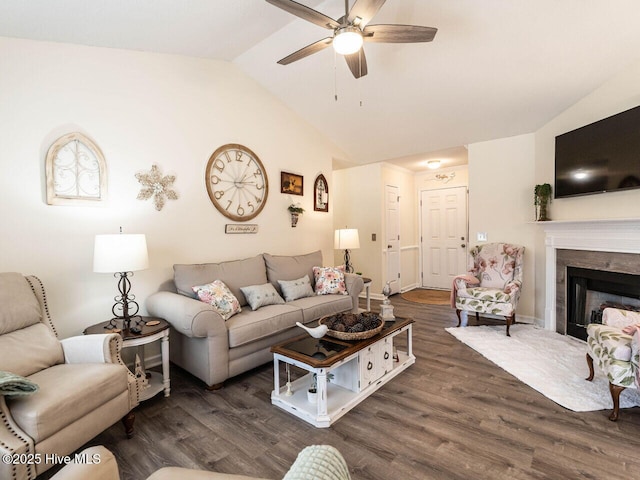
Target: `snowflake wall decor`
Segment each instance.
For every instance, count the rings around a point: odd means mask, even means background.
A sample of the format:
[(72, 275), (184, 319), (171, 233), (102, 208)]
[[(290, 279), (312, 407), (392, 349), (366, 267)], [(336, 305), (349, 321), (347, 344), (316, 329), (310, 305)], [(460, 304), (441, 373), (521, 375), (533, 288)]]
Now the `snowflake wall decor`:
[(163, 177), (160, 172), (158, 167), (154, 164), (148, 173), (136, 173), (135, 176), (142, 186), (137, 198), (139, 200), (147, 200), (153, 197), (155, 208), (158, 212), (163, 209), (166, 199), (177, 200), (178, 194), (171, 188), (176, 178), (176, 175), (167, 175)]

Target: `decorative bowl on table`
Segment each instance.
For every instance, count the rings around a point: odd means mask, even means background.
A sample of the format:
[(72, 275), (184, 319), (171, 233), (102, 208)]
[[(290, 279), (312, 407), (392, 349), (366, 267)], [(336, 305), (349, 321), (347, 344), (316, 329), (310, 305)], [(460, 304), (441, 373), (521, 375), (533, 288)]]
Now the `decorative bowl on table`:
[(357, 314), (346, 312), (326, 316), (317, 321), (321, 325), (326, 325), (328, 328), (326, 335), (343, 340), (362, 340), (367, 339), (376, 335), (381, 331), (384, 326), (384, 322), (377, 313), (368, 311)]

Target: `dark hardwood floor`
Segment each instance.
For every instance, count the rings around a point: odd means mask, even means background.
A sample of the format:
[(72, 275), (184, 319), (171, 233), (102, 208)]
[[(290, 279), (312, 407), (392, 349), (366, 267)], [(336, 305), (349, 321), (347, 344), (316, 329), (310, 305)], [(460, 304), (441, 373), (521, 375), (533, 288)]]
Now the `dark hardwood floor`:
[[(343, 453), (354, 479), (627, 479), (640, 477), (640, 408), (622, 410), (618, 423), (607, 420), (608, 411), (576, 413), (564, 409), (516, 379), (447, 333), (443, 328), (457, 325), (455, 312), (447, 306), (429, 306), (406, 302), (397, 295), (392, 298), (397, 316), (414, 316), (414, 352), (417, 358), (416, 364), (367, 399), (328, 429), (317, 429), (271, 405), (272, 363), (225, 382), (224, 390), (208, 392), (200, 381), (172, 365), (172, 390), (170, 398), (159, 396), (140, 405), (136, 411), (136, 437), (127, 441), (121, 424), (115, 425), (89, 443), (103, 444), (116, 454), (123, 480), (143, 479), (161, 466), (174, 465), (277, 479), (282, 477), (303, 447), (312, 444), (332, 444)], [(375, 311), (379, 303), (372, 302)], [(584, 376), (588, 373), (585, 361)]]

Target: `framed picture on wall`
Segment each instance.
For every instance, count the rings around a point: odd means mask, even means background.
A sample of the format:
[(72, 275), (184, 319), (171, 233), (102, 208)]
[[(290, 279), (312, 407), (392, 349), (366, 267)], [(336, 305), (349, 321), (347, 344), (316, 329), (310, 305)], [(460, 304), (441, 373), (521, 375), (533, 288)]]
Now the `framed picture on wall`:
[(303, 196), (304, 192), (303, 187), (303, 176), (287, 172), (281, 171), (281, 193)]
[(314, 185), (314, 211), (328, 212), (329, 203), (328, 192), (329, 194), (328, 185), (324, 175), (320, 174), (315, 180)]

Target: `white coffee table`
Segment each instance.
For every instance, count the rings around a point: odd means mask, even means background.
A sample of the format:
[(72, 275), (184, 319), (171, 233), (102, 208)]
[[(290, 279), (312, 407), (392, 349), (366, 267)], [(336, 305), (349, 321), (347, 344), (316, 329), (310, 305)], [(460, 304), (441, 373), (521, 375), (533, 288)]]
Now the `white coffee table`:
[[(343, 341), (326, 336), (318, 340), (305, 334), (274, 346), (271, 350), (274, 355), (274, 389), (271, 395), (272, 404), (319, 428), (328, 427), (365, 399), (414, 363), (415, 359), (412, 350), (412, 327), (413, 319), (397, 318), (394, 322), (387, 322), (381, 333), (369, 339), (358, 341)], [(290, 389), (280, 383), (280, 363), (285, 363), (285, 369), (292, 365), (310, 372), (290, 383)], [(311, 403), (306, 396), (314, 373), (317, 379), (317, 402)], [(400, 334), (406, 334), (405, 351), (398, 350), (394, 344)]]

